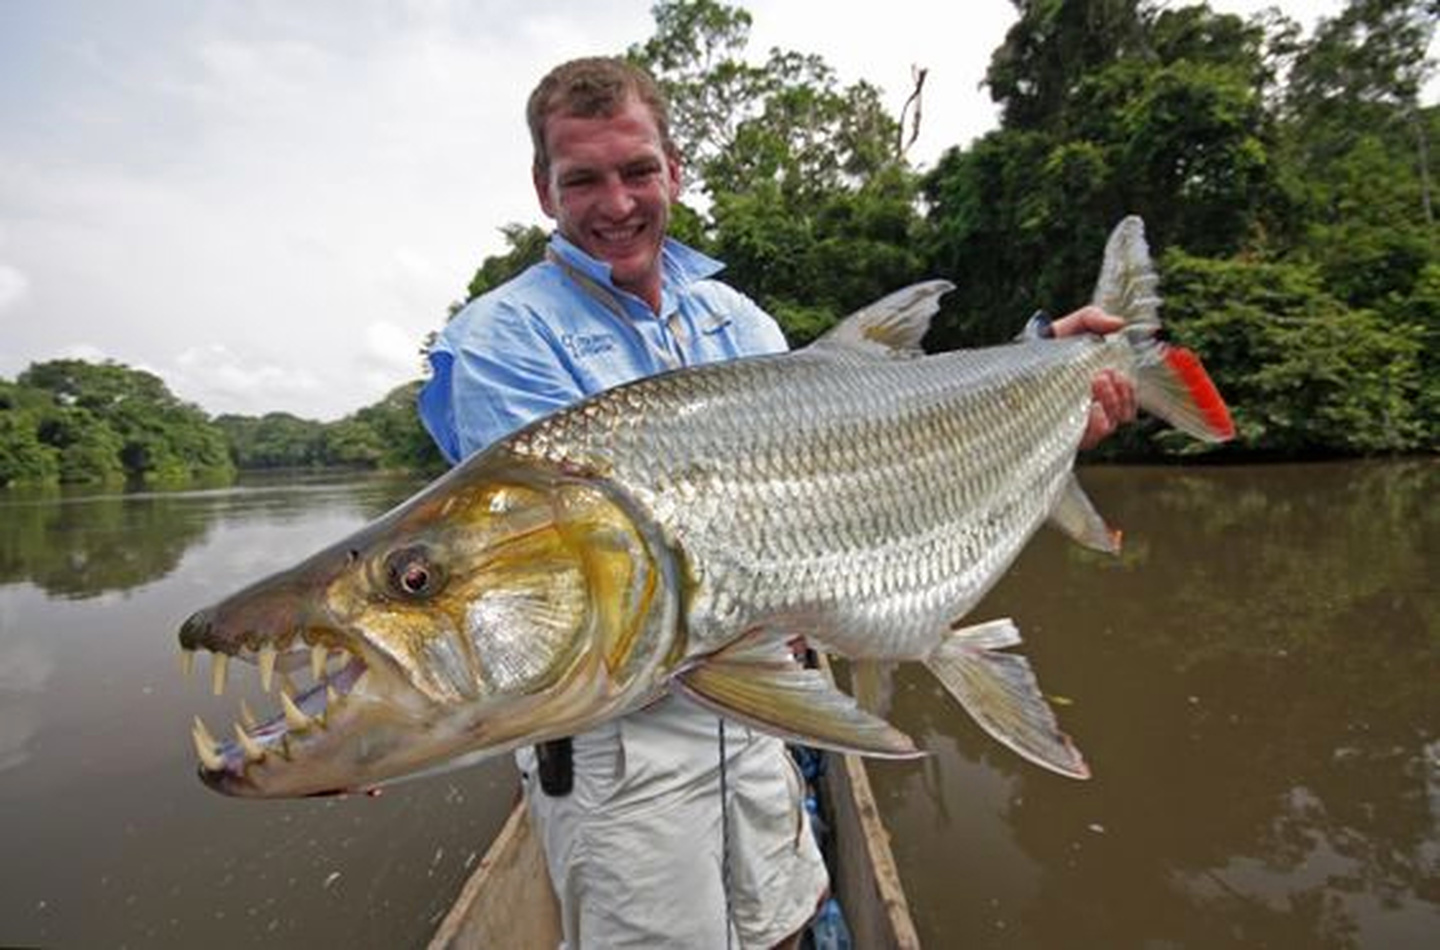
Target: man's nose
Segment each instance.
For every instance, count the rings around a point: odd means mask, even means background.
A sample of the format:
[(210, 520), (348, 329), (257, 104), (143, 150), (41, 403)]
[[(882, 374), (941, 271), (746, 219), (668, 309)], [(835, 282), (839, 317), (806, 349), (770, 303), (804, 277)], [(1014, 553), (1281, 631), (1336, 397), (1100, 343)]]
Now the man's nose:
[(636, 206), (636, 199), (623, 179), (617, 177), (607, 181), (601, 197), (601, 210), (608, 217), (619, 219), (628, 216)]

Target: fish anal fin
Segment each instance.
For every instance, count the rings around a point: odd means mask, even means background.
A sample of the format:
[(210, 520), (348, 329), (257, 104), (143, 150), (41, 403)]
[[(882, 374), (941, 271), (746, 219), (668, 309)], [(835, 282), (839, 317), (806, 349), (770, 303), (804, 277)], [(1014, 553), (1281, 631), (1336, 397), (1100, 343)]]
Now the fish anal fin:
[(1108, 526), (1084, 491), (1075, 475), (1072, 471), (1066, 479), (1056, 503), (1049, 516), (1050, 523), (1071, 538), (1087, 548), (1109, 554), (1119, 554), (1121, 549), (1121, 532)]
[(681, 673), (676, 681), (682, 693), (720, 714), (773, 734), (808, 745), (849, 753), (888, 758), (911, 758), (923, 755), (911, 739), (883, 719), (861, 709), (852, 698), (839, 691), (824, 673), (784, 659), (759, 663), (744, 654), (731, 658), (722, 653), (708, 657)]
[(1007, 618), (956, 630), (941, 642), (924, 663), (987, 733), (1033, 763), (1071, 778), (1089, 778), (1090, 770), (1071, 741), (1059, 728), (1053, 712), (1041, 693), (1026, 658), (998, 650), (1019, 643), (1019, 633), (1013, 622)]

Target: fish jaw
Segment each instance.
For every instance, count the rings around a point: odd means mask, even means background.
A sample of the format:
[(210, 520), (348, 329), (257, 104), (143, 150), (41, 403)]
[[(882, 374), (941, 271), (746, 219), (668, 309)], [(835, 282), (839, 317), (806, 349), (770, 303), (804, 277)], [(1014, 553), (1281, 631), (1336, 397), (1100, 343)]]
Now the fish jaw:
[[(636, 520), (633, 506), (598, 479), (491, 453), (454, 471), (352, 536), (189, 617), (179, 631), (183, 665), (189, 667), (197, 650), (212, 653), (212, 689), (223, 693), (231, 669), (253, 664), (266, 694), (280, 679), (279, 712), (262, 721), (244, 706), (232, 731), (214, 734), (197, 718), (192, 732), (203, 783), (222, 793), (247, 797), (292, 797), (362, 790), (398, 778), (494, 755), (522, 744), (573, 733), (654, 695), (676, 630), (675, 566), (657, 531)], [(296, 688), (288, 676), (309, 669), (313, 683)]]

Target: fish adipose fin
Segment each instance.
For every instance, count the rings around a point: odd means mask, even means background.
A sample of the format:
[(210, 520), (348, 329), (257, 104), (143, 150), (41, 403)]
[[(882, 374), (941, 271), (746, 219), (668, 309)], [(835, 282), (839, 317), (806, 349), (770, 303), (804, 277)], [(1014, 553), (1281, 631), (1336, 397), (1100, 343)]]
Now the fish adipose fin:
[(1130, 215), (1115, 228), (1107, 242), (1092, 302), (1127, 322), (1123, 332), (1136, 348), (1136, 398), (1140, 406), (1194, 437), (1207, 442), (1226, 441), (1234, 436), (1234, 427), (1227, 406), (1195, 354), (1183, 348), (1170, 346), (1156, 338), (1160, 329), (1158, 280), (1145, 237), (1141, 218)]
[(1034, 763), (1073, 778), (1089, 778), (1090, 770), (1068, 736), (1060, 731), (1055, 716), (1042, 695), (1026, 658), (998, 651), (1021, 642), (1018, 630), (1012, 620), (1005, 618), (957, 630), (941, 642), (924, 663), (983, 729), (1002, 743)]
[(881, 718), (861, 710), (853, 699), (836, 689), (822, 671), (803, 667), (786, 659), (759, 660), (743, 653), (732, 658), (723, 652), (706, 658), (676, 678), (682, 693), (722, 715), (800, 743), (833, 750), (887, 758), (913, 758), (923, 755), (911, 739)]
[(939, 297), (955, 287), (946, 280), (931, 280), (912, 285), (895, 292), (849, 315), (811, 345), (813, 351), (868, 355), (879, 357), (921, 354), (921, 343), (939, 306)]
[(1072, 472), (1066, 479), (1054, 509), (1050, 512), (1050, 523), (1083, 546), (1106, 554), (1119, 554), (1121, 547), (1121, 532), (1108, 526), (1100, 515)]

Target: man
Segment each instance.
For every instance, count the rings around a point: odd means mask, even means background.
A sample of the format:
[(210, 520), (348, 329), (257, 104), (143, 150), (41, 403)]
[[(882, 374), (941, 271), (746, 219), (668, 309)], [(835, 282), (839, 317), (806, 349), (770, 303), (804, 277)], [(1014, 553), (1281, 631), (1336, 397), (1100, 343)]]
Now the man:
[[(534, 147), (533, 182), (541, 207), (557, 224), (544, 261), (468, 305), (444, 330), (431, 353), (434, 375), (419, 397), (422, 419), (448, 458), (455, 462), (539, 417), (616, 385), (672, 368), (786, 349), (780, 329), (753, 301), (711, 278), (723, 265), (667, 237), (670, 207), (681, 191), (681, 159), (669, 135), (667, 106), (650, 77), (620, 60), (597, 58), (566, 62), (544, 77), (531, 96), (526, 111)], [(528, 801), (560, 903), (567, 947), (792, 947), (827, 889), (826, 874), (802, 806), (800, 782), (781, 741), (720, 719), (682, 698), (672, 697), (561, 744), (517, 753)], [(1097, 381), (1091, 442), (1134, 413), (1130, 389), (1109, 379)], [(1091, 309), (1055, 322), (1057, 333), (1114, 330), (1120, 322)]]

